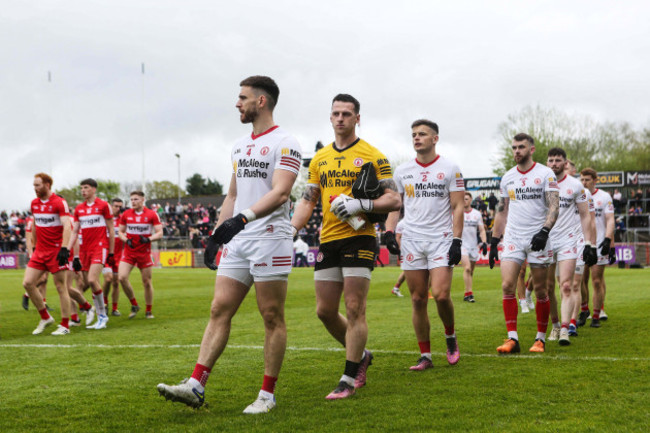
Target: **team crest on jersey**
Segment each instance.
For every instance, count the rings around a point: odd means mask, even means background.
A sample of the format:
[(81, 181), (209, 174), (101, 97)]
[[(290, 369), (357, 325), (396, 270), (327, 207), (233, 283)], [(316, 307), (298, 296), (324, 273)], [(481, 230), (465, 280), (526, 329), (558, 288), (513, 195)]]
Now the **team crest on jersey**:
[(597, 201), (596, 204), (596, 205), (600, 207), (602, 204), (602, 202), (601, 201)]
[(568, 195), (572, 195), (573, 194), (573, 190), (572, 189), (568, 189), (567, 192)]
[(269, 151), (269, 147), (268, 146), (264, 146), (260, 151), (260, 154), (263, 156), (267, 155)]
[[(539, 178), (535, 178), (534, 181), (535, 184), (537, 185), (541, 184), (542, 180)], [(551, 180), (550, 178), (549, 180)]]
[(511, 244), (508, 245), (508, 250), (510, 251), (514, 251), (515, 249), (515, 245)]
[(273, 233), (274, 231), (274, 226), (271, 224), (270, 224), (266, 226), (266, 232), (269, 233)]
[(414, 259), (414, 258), (413, 254), (409, 253), (408, 255), (407, 253), (406, 259), (408, 262), (412, 262)]
[(446, 177), (445, 176), (443, 172), (439, 172), (436, 176), (438, 180), (442, 180)]
[(361, 158), (355, 158), (353, 162), (353, 164), (357, 167), (361, 167), (363, 164), (363, 159)]
[(136, 222), (140, 222), (141, 221), (141, 217), (138, 216), (135, 218)]
[(228, 253), (228, 248), (226, 247), (224, 247), (222, 253), (222, 258), (226, 258)]
[(323, 253), (321, 252), (320, 251), (317, 255), (316, 260), (317, 262), (321, 262), (323, 259)]

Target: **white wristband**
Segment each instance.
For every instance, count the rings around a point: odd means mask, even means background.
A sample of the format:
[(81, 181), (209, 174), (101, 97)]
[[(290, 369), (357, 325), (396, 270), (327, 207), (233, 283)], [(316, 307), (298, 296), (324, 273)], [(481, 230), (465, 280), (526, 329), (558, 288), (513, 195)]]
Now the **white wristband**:
[(241, 211), (241, 214), (243, 214), (247, 221), (247, 222), (251, 222), (255, 220), (257, 218), (254, 212), (250, 209), (246, 209)]
[(585, 245), (585, 246), (589, 247), (593, 247), (593, 246), (590, 242), (586, 242)]

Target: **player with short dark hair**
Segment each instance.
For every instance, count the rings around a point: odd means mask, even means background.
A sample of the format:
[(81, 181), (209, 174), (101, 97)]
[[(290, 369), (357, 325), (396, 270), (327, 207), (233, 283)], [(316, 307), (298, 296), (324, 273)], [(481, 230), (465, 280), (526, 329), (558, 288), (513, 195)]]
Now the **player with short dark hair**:
[[(366, 372), (374, 356), (365, 348), (368, 332), (365, 312), (367, 295), (377, 252), (376, 235), (373, 223), (368, 215), (372, 213), (385, 214), (399, 208), (401, 202), (393, 180), (389, 161), (381, 152), (356, 135), (356, 126), (360, 123), (359, 102), (352, 95), (340, 94), (334, 97), (331, 107), (330, 119), (335, 135), (334, 142), (318, 151), (310, 163), (308, 183), (294, 213), (292, 223), (296, 231), (300, 230), (308, 221), (316, 205), (322, 197), (323, 215), (321, 242), (316, 260), (314, 276), (318, 317), (332, 336), (346, 348), (346, 360), (344, 372), (337, 387), (325, 398), (330, 400), (346, 398), (354, 394), (355, 390), (366, 384)], [(352, 198), (353, 187), (365, 164), (368, 177), (373, 173), (376, 180), (375, 190), (378, 198)], [(339, 313), (340, 295), (344, 295), (346, 317)]]
[(163, 237), (162, 224), (157, 213), (145, 206), (145, 194), (141, 191), (133, 191), (130, 195), (131, 208), (126, 210), (122, 215), (119, 222), (119, 237), (124, 244), (118, 270), (118, 277), (124, 291), (131, 303), (130, 319), (135, 317), (140, 308), (135, 298), (134, 291), (129, 279), (130, 273), (135, 266), (139, 267), (144, 290), (146, 309), (145, 316), (148, 320), (154, 318), (152, 310), (154, 293), (152, 278), (152, 268), (154, 264), (151, 254), (151, 243)]
[(521, 133), (514, 137), (511, 146), (516, 165), (502, 177), (500, 187), (500, 198), (494, 223), (489, 257), (490, 269), (499, 260), (498, 246), (505, 230), (504, 246), (501, 258), (501, 268), (503, 299), (503, 307), (508, 336), (504, 343), (496, 349), (499, 354), (510, 354), (520, 352), (519, 339), (517, 328), (517, 315), (516, 282), (522, 265), (526, 259), (531, 270), (533, 287), (536, 294), (537, 333), (534, 344), (528, 351), (540, 353), (545, 352), (545, 345), (550, 306), (546, 283), (547, 268), (553, 256), (552, 248), (548, 240), (549, 234), (559, 215), (559, 189), (556, 176), (548, 167), (533, 161), (532, 155), (535, 150), (534, 139), (527, 134)]
[[(549, 267), (547, 277), (547, 285), (551, 306), (551, 319), (553, 327), (548, 339), (550, 341), (558, 340), (560, 345), (570, 345), (569, 327), (574, 308), (574, 302), (576, 297), (572, 292), (572, 284), (578, 256), (578, 239), (581, 235), (586, 241), (582, 254), (589, 266), (596, 263), (596, 250), (592, 245), (595, 241), (595, 233), (591, 232), (588, 200), (585, 189), (579, 181), (568, 174), (566, 154), (562, 148), (552, 148), (548, 151), (547, 160), (547, 166), (557, 175), (559, 190), (559, 215), (556, 223), (550, 233), (549, 237), (553, 250), (553, 262)], [(561, 321), (560, 323), (555, 292), (555, 281), (556, 275), (560, 286), (561, 296)]]
[(34, 217), (34, 229), (32, 233), (32, 239), (34, 250), (27, 265), (23, 282), (23, 286), (42, 318), (33, 333), (34, 335), (41, 334), (46, 327), (54, 323), (54, 319), (49, 315), (42, 297), (36, 286), (45, 272), (51, 272), (60, 299), (61, 317), (61, 323), (52, 334), (60, 336), (69, 334), (70, 300), (65, 283), (65, 272), (70, 254), (66, 246), (70, 237), (69, 209), (65, 200), (51, 191), (53, 181), (51, 177), (44, 173), (37, 173), (34, 178), (33, 185), (37, 197), (31, 203), (31, 211)]
[[(589, 269), (585, 267), (583, 275), (583, 285), (588, 291), (588, 283), (590, 272), (593, 286), (593, 311), (591, 315), (592, 319), (590, 326), (596, 328), (601, 327), (601, 320), (607, 320), (607, 316), (603, 310), (606, 292), (606, 286), (604, 276), (605, 266), (616, 262), (614, 243), (614, 232), (615, 226), (613, 202), (611, 196), (606, 192), (596, 187), (597, 179), (597, 172), (590, 168), (584, 168), (580, 174), (580, 180), (585, 188), (590, 191), (594, 203), (597, 238), (596, 243), (598, 250), (598, 259), (596, 264)], [(587, 313), (581, 312), (580, 321), (584, 324), (589, 311), (587, 306)]]
[[(473, 275), (476, 263), (479, 257), (479, 252), (486, 256), (487, 252), (487, 238), (482, 216), (479, 211), (471, 207), (472, 197), (471, 192), (464, 192), (464, 219), (462, 236), (463, 244), (462, 242), (461, 263), (464, 269), (463, 277), (465, 288), (463, 301), (473, 303), (475, 302), (473, 291)], [(478, 245), (479, 236), (482, 244)]]
[(119, 295), (119, 281), (118, 272), (123, 248), (123, 244), (119, 236), (120, 216), (123, 210), (123, 201), (119, 198), (113, 198), (111, 201), (111, 209), (113, 214), (115, 238), (114, 253), (114, 261), (112, 265), (106, 264), (103, 270), (104, 280), (104, 284), (103, 288), (106, 304), (108, 304), (108, 296), (111, 295), (111, 316), (122, 316), (118, 309)]
[(81, 232), (82, 242), (79, 249), (84, 282), (90, 286), (97, 315), (97, 322), (86, 327), (92, 329), (106, 329), (108, 318), (106, 312), (103, 293), (100, 282), (100, 275), (106, 263), (112, 265), (114, 261), (114, 227), (113, 216), (108, 203), (96, 196), (97, 182), (90, 178), (80, 182), (82, 196), (85, 200), (74, 209), (74, 226), (71, 238), (67, 247), (71, 251), (77, 241), (77, 235)]
[(195, 369), (190, 379), (178, 385), (158, 384), (159, 393), (169, 399), (182, 402), (190, 406), (199, 407), (203, 404), (205, 386), (215, 364), (224, 351), (229, 337), (232, 319), (254, 283), (258, 308), (263, 319), (265, 332), (264, 353), (264, 374), (261, 389), (256, 400), (244, 409), (245, 414), (259, 414), (268, 412), (276, 406), (275, 389), (286, 349), (286, 326), (284, 318), (284, 307), (287, 291), (288, 277), (292, 266), (293, 239), (289, 216), (291, 190), (301, 166), (301, 149), (296, 139), (285, 130), (276, 125), (273, 119), (273, 108), (279, 92), (272, 78), (255, 76), (242, 81), (237, 104), (241, 123), (252, 123), (252, 133), (238, 140), (233, 147), (231, 154), (233, 169), (230, 185), (215, 229), (209, 239), (205, 252), (205, 264), (212, 269), (217, 269), (215, 261), (219, 247), (223, 248), (216, 279), (209, 323), (205, 329)]
[[(461, 260), (463, 239), (464, 181), (460, 170), (455, 163), (437, 153), (436, 146), (439, 140), (437, 124), (424, 118), (412, 123), (412, 140), (416, 158), (399, 166), (395, 172), (395, 181), (403, 202), (404, 209), (403, 230), (400, 250), (403, 260), (401, 266), (404, 270), (412, 301), (412, 321), (421, 355), (416, 364), (409, 368), (414, 371), (422, 371), (433, 367), (431, 351), (430, 327), (428, 312), (429, 286), (433, 294), (439, 316), (444, 326), (447, 360), (450, 365), (455, 365), (460, 357), (455, 330), (454, 305), (450, 295), (453, 269)], [(401, 211), (390, 212), (386, 225), (387, 233), (395, 229)]]

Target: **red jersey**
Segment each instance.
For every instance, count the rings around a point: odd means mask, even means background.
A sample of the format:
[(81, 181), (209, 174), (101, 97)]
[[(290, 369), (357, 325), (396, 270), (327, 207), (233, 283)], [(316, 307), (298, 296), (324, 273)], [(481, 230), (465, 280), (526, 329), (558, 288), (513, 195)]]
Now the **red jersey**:
[(80, 247), (81, 250), (92, 250), (100, 248), (109, 248), (108, 235), (106, 220), (112, 220), (113, 216), (110, 207), (106, 201), (96, 198), (94, 202), (90, 205), (85, 202), (81, 203), (75, 208), (74, 215), (75, 221), (80, 222), (80, 232), (83, 238), (83, 242)]
[(33, 226), (33, 216), (32, 218), (31, 216), (27, 218), (25, 222), (25, 232), (27, 233), (31, 233)]
[(60, 217), (69, 216), (69, 211), (67, 203), (62, 197), (52, 193), (48, 200), (43, 201), (39, 198), (35, 198), (31, 203), (31, 208), (34, 220), (34, 228), (36, 232), (36, 241), (35, 249), (42, 250), (50, 250), (62, 248), (63, 228)]
[(114, 216), (114, 228), (115, 234), (114, 255), (119, 258), (123, 247), (123, 243), (121, 239), (119, 237), (119, 227), (121, 223), (121, 217), (119, 214), (118, 216)]
[(154, 226), (161, 225), (161, 224), (158, 214), (152, 210), (145, 207), (140, 213), (136, 212), (132, 209), (127, 209), (120, 218), (120, 225), (126, 225), (126, 235), (128, 239), (131, 239), (134, 247), (131, 251), (135, 253), (144, 253), (149, 254), (151, 250), (151, 243), (141, 244), (139, 237), (141, 235), (149, 238), (154, 232)]

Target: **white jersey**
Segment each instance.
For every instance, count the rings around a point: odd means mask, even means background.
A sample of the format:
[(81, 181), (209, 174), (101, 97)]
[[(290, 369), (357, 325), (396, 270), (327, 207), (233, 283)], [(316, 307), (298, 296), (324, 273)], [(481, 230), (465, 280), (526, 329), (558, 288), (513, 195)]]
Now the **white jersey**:
[[(253, 135), (243, 137), (236, 142), (232, 149), (231, 156), (236, 183), (237, 194), (234, 206), (233, 215), (237, 214), (253, 205), (272, 189), (272, 179), (275, 169), (287, 170), (298, 175), (302, 161), (300, 145), (296, 139), (281, 128), (276, 126), (257, 136)], [(290, 204), (288, 199), (284, 204), (268, 215), (257, 219), (247, 224), (244, 230), (237, 234), (238, 238), (259, 239), (292, 238), (292, 230), (289, 216)]]
[(462, 246), (469, 251), (472, 250), (476, 250), (478, 246), (478, 228), (483, 226), (483, 219), (481, 214), (477, 209), (472, 209), (468, 212), (464, 212), (464, 223), (462, 235)]
[(403, 232), (403, 226), (404, 228), (403, 220), (400, 220), (397, 224), (395, 228), (395, 234), (402, 234)]
[[(588, 207), (588, 211), (595, 214), (595, 210), (593, 198), (589, 190), (585, 188), (585, 194), (587, 199)], [(579, 242), (583, 242), (584, 244), (584, 235), (582, 231), (582, 227), (580, 226), (578, 227), (578, 231), (577, 233)], [(577, 209), (576, 210), (576, 218), (579, 222), (579, 213)]]
[(542, 229), (548, 211), (548, 207), (545, 197), (545, 193), (551, 191), (559, 191), (556, 177), (551, 169), (539, 163), (534, 163), (532, 167), (525, 172), (521, 172), (517, 165), (510, 170), (501, 178), (500, 191), (501, 198), (509, 198), (509, 207), (506, 228), (506, 233), (509, 237), (522, 238), (530, 238)]
[(563, 178), (558, 181), (559, 191), (559, 215), (557, 220), (550, 233), (550, 239), (554, 245), (559, 245), (567, 240), (576, 236), (582, 231), (581, 227), (579, 213), (577, 204), (587, 202), (586, 190), (579, 180), (565, 174)]
[(404, 163), (396, 169), (394, 178), (399, 192), (403, 194), (404, 218), (403, 239), (438, 241), (453, 237), (452, 228), (452, 211), (449, 196), (450, 192), (464, 191), (464, 181), (461, 173), (457, 165), (451, 161), (438, 155), (431, 163), (424, 165), (415, 160)]
[(606, 238), (606, 214), (613, 214), (614, 210), (611, 196), (606, 192), (597, 188), (592, 195), (595, 212), (595, 220), (597, 236), (596, 245), (599, 245)]

